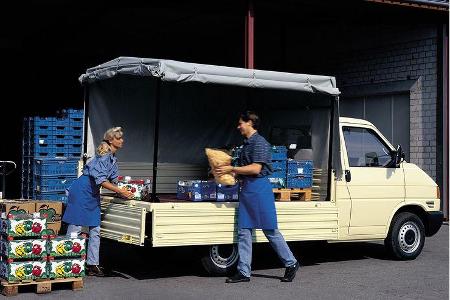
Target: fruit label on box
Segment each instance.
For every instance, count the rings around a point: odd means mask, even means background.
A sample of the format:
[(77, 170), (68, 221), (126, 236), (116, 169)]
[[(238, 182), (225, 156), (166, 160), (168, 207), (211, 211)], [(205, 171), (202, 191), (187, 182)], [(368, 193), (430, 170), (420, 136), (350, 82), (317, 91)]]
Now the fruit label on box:
[(8, 263), (5, 261), (0, 262), (0, 276), (10, 281), (32, 280), (35, 279), (43, 279), (48, 277), (47, 268), (47, 263), (43, 261), (36, 261), (16, 262)]
[(49, 261), (49, 278), (59, 278), (76, 277), (85, 276), (85, 260), (79, 259), (66, 259), (64, 260), (57, 260)]
[(35, 258), (42, 257), (47, 255), (47, 240), (36, 239), (34, 240), (10, 241), (5, 240), (1, 240), (0, 242), (2, 245), (1, 250), (1, 254), (6, 257), (15, 259), (20, 258)]
[(31, 218), (27, 219), (2, 219), (2, 232), (9, 236), (15, 237), (34, 236), (41, 236), (42, 231), (46, 229), (46, 219), (36, 218)]
[(56, 203), (50, 205), (46, 203), (36, 203), (36, 210), (40, 215), (42, 218), (46, 218), (48, 223), (49, 222), (56, 222), (61, 220), (61, 217), (62, 203), (54, 202)]
[(50, 246), (49, 249), (49, 255), (54, 257), (71, 256), (80, 256), (86, 254), (86, 240), (78, 238), (56, 238), (58, 239), (53, 239), (49, 241)]

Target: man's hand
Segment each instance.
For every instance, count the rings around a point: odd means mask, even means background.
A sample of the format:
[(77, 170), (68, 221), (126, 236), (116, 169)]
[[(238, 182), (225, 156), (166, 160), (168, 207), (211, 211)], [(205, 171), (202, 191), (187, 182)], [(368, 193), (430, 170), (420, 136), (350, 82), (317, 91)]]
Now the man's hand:
[(227, 174), (232, 173), (234, 168), (235, 167), (227, 165), (225, 166), (220, 166), (215, 169), (215, 173), (217, 176), (221, 176)]

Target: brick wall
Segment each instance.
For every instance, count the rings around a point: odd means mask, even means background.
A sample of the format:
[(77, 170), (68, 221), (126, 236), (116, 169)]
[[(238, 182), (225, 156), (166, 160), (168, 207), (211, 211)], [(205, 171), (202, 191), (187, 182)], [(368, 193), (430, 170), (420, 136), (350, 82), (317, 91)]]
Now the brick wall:
[(338, 87), (343, 88), (362, 85), (395, 82), (408, 80), (414, 82), (410, 89), (410, 160), (421, 168), (436, 181), (436, 176), (437, 138), (437, 49), (437, 27), (422, 25), (420, 26), (390, 30), (390, 28), (368, 28), (361, 39), (354, 39), (356, 44), (352, 44), (348, 49), (340, 54), (333, 60), (331, 74), (336, 75)]

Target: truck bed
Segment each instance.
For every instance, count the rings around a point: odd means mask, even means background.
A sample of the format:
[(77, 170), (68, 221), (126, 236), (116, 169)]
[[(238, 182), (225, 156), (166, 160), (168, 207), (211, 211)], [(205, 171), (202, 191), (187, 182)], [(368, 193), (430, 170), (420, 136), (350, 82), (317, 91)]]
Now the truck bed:
[[(104, 196), (102, 200), (102, 214), (101, 233), (102, 237), (113, 239), (123, 242), (139, 245), (150, 243), (153, 247), (172, 246), (230, 244), (237, 242), (236, 233), (238, 202), (195, 202), (176, 199), (176, 194), (160, 194), (159, 198), (160, 202), (147, 202), (135, 200), (128, 200)], [(338, 209), (333, 201), (302, 201), (280, 202), (276, 201), (276, 205), (279, 228), (287, 241), (314, 240), (338, 240)], [(260, 230), (256, 230), (254, 238), (255, 242), (267, 242), (266, 238)]]

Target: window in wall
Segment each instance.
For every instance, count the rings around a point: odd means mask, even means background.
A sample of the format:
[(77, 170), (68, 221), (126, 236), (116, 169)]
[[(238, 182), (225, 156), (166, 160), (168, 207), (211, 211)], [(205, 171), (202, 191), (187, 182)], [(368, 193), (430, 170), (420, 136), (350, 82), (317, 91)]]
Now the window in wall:
[(375, 133), (371, 130), (363, 128), (351, 127), (343, 127), (344, 138), (347, 150), (347, 153), (350, 167), (385, 167), (389, 166), (392, 159), (389, 149)]

